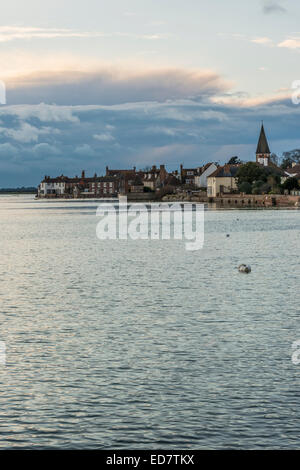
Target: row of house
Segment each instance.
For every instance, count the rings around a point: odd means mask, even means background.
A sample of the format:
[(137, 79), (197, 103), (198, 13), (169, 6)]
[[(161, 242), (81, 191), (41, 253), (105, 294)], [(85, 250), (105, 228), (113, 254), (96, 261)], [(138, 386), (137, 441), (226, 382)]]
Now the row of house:
[[(83, 170), (80, 177), (70, 178), (63, 175), (55, 178), (45, 177), (38, 188), (38, 197), (64, 197), (68, 198), (91, 197), (115, 197), (119, 194), (154, 192), (160, 191), (164, 188), (199, 189), (207, 191), (207, 197), (216, 197), (220, 195), (237, 191), (236, 175), (240, 165), (236, 164), (219, 166), (217, 163), (211, 162), (195, 168), (184, 168), (181, 163), (180, 170), (168, 172), (165, 165), (154, 166), (138, 171), (135, 166), (131, 169), (110, 169), (107, 165), (105, 176), (100, 176), (86, 177)], [(262, 124), (256, 151), (256, 163), (263, 166), (276, 168), (276, 170), (283, 180), (289, 177), (296, 177), (300, 180), (300, 163), (284, 171), (276, 166), (271, 160), (271, 153), (263, 125)]]
[(131, 169), (110, 169), (107, 165), (105, 176), (102, 176), (86, 177), (83, 170), (80, 177), (70, 178), (63, 175), (53, 178), (46, 175), (38, 188), (38, 197), (64, 197), (68, 198), (89, 197), (115, 197), (119, 194), (150, 192), (155, 192), (167, 187), (178, 187), (184, 185), (188, 185), (197, 188), (206, 188), (207, 184), (207, 177), (217, 169), (216, 163), (209, 163), (201, 167), (190, 169), (185, 169), (182, 164), (179, 170), (168, 172), (164, 165), (156, 166), (142, 170), (137, 170), (135, 166)]
[(55, 178), (46, 175), (45, 177), (38, 187), (38, 197), (66, 197), (75, 198), (83, 196), (87, 197), (100, 196), (98, 197), (112, 196), (116, 196), (120, 189), (118, 178), (108, 177), (100, 177), (95, 174), (94, 177), (89, 178), (85, 177), (85, 173), (83, 170), (81, 177), (75, 176), (75, 178), (70, 178), (66, 176), (62, 175)]

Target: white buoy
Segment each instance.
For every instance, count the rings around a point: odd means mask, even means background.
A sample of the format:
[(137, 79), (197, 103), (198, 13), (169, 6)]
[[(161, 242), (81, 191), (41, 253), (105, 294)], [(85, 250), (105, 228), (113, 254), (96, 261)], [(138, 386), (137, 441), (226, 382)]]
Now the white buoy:
[(241, 264), (238, 268), (239, 272), (248, 274), (249, 273), (251, 272), (251, 268), (250, 265)]

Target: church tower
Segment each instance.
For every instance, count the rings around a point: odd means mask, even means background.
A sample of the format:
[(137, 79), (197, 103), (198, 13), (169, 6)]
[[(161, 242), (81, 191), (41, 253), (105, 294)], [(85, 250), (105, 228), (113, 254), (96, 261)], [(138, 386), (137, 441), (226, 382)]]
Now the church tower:
[(270, 156), (271, 154), (268, 143), (265, 133), (263, 123), (262, 125), (256, 152), (256, 162), (262, 165), (267, 166), (269, 165), (270, 161)]

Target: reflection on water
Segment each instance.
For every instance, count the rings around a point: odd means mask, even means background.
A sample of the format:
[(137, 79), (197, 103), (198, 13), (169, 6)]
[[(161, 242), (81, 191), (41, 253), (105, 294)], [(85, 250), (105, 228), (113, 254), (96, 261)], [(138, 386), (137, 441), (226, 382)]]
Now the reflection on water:
[[(1, 196), (0, 201), (0, 276), (1, 320), (0, 341), (6, 342), (6, 366), (0, 365), (0, 447), (52, 448), (298, 448), (300, 427), (300, 368), (291, 362), (291, 343), (300, 338), (299, 307), (299, 282), (300, 216), (298, 211), (207, 211), (205, 215), (205, 245), (202, 251), (188, 252), (182, 240), (101, 241), (96, 238), (96, 202), (37, 202), (30, 196)], [(235, 267), (244, 262), (253, 266), (251, 275), (240, 275)]]

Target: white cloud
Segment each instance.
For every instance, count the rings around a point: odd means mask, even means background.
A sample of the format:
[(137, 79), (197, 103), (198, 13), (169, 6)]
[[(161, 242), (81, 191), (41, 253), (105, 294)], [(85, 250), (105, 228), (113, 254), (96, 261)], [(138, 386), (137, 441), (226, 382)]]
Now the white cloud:
[(0, 42), (8, 42), (16, 40), (46, 39), (67, 38), (73, 38), (90, 39), (114, 37), (126, 37), (138, 40), (156, 40), (168, 38), (169, 34), (140, 34), (117, 32), (108, 33), (96, 31), (78, 31), (70, 29), (30, 27), (13, 26), (7, 25), (9, 26), (0, 26)]
[(59, 133), (58, 129), (53, 129), (49, 127), (45, 127), (39, 128), (33, 126), (26, 122), (22, 122), (20, 128), (17, 129), (0, 127), (0, 131), (3, 135), (12, 139), (18, 142), (23, 143), (37, 142), (40, 135), (55, 134)]
[(278, 47), (282, 48), (295, 49), (299, 49), (300, 47), (300, 38), (296, 37), (292, 37), (294, 38), (289, 38), (285, 40), (278, 44)]
[(94, 134), (93, 137), (95, 139), (102, 142), (108, 142), (113, 141), (116, 139), (109, 133), (102, 133), (100, 134)]
[(273, 44), (273, 40), (267, 37), (258, 37), (256, 38), (251, 40), (251, 42), (262, 45), (272, 46)]

